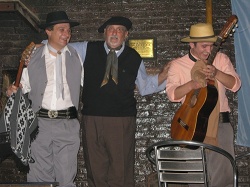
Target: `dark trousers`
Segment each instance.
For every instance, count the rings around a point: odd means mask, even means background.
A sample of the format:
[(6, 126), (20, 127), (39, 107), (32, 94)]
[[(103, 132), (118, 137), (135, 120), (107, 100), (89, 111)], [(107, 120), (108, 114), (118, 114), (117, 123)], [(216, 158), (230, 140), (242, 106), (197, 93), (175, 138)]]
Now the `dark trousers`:
[(3, 143), (1, 144), (0, 142), (0, 164), (6, 159), (11, 156), (14, 160), (19, 171), (24, 172), (28, 172), (29, 170), (29, 166), (23, 165), (23, 164), (19, 158), (13, 153), (11, 148), (10, 143)]
[(89, 116), (83, 116), (83, 145), (85, 160), (87, 171), (88, 183), (89, 187), (134, 187), (134, 174), (135, 140), (136, 121), (135, 117), (111, 117)]
[(2, 143), (4, 144), (0, 144), (0, 151), (1, 149), (0, 154), (0, 163), (5, 160), (5, 159), (11, 155), (12, 155), (12, 151), (10, 145), (10, 143)]

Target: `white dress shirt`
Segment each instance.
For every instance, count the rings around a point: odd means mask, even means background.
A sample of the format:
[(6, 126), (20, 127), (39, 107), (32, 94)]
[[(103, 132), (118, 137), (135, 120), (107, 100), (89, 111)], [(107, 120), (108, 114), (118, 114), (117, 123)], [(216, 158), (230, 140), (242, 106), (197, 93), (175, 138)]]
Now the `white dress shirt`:
[[(70, 93), (66, 78), (65, 54), (66, 51), (70, 52), (67, 46), (66, 46), (61, 50), (62, 54), (62, 73), (63, 77), (64, 95), (64, 99), (62, 98), (62, 94), (57, 100), (56, 95), (56, 77), (55, 68), (56, 56), (51, 55), (47, 46), (46, 44), (45, 46), (42, 55), (43, 57), (45, 54), (45, 63), (47, 75), (47, 85), (45, 89), (44, 95), (42, 102), (42, 107), (49, 110), (61, 110), (73, 106), (70, 95)], [(21, 81), (20, 81), (23, 87), (22, 89), (23, 93), (25, 93), (29, 92), (31, 88), (30, 87), (29, 77), (27, 68), (24, 68), (22, 75)], [(83, 87), (83, 77), (84, 73), (83, 68), (83, 64), (80, 57), (79, 57), (82, 67), (81, 84)]]

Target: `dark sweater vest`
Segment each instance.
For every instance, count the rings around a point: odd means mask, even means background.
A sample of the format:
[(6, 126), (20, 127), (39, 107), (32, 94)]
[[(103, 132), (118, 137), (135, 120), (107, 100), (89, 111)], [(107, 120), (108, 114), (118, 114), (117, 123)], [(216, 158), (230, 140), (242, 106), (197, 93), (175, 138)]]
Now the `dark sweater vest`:
[(106, 67), (106, 62), (107, 54), (104, 47), (104, 42), (98, 41), (96, 42), (89, 42), (88, 44), (84, 66), (84, 78), (83, 99), (82, 97), (83, 104), (83, 108), (82, 112), (84, 115), (99, 116), (121, 117), (130, 116), (136, 116), (136, 101), (134, 97), (135, 82), (140, 64), (142, 59), (138, 53), (133, 49), (127, 46), (125, 46), (124, 50), (118, 58), (118, 86), (114, 83), (111, 77), (106, 85), (100, 87), (103, 79)]

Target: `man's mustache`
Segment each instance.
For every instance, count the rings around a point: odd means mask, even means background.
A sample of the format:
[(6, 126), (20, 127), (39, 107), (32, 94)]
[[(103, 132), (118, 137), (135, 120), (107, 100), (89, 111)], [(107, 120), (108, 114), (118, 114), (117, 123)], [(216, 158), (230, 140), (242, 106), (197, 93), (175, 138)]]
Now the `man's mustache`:
[(116, 35), (114, 35), (109, 37), (112, 39), (118, 39), (118, 36)]

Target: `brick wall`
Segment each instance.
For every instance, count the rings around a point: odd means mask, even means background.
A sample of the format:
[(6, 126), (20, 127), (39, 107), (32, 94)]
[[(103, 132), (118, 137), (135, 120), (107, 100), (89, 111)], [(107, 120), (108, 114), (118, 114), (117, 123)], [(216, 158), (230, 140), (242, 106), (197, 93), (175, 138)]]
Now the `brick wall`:
[[(153, 37), (157, 39), (157, 58), (153, 60), (146, 60), (145, 64), (149, 73), (154, 74), (166, 63), (172, 59), (187, 53), (188, 46), (179, 42), (182, 37), (187, 36), (190, 25), (194, 23), (206, 21), (206, 5), (205, 0), (156, 0), (152, 1), (146, 0), (116, 0), (118, 1), (105, 0), (21, 0), (31, 10), (44, 22), (47, 12), (58, 10), (65, 10), (71, 19), (79, 21), (81, 25), (73, 29), (72, 41), (95, 40), (102, 40), (102, 35), (95, 31), (106, 19), (113, 15), (122, 15), (131, 18), (133, 24), (133, 28), (130, 34), (130, 38)], [(175, 111), (180, 105), (169, 101), (166, 97), (165, 91), (147, 96), (142, 97), (136, 92), (138, 113), (136, 139), (136, 149), (135, 178), (137, 187), (142, 187), (146, 186), (146, 177), (152, 172), (152, 168), (144, 153), (147, 147), (154, 142), (170, 138), (170, 123)], [(17, 69), (22, 50), (32, 41), (39, 43), (46, 36), (42, 33), (37, 33), (22, 16), (15, 12), (0, 12), (0, 34), (1, 38), (0, 51), (0, 71)], [(231, 15), (231, 8), (230, 1), (226, 0), (215, 1), (213, 3), (213, 21), (215, 32), (219, 33), (228, 17)], [(19, 170), (11, 156), (0, 165), (0, 182), (8, 181), (12, 181), (16, 182), (25, 180), (25, 172)], [(87, 186), (86, 179), (86, 171), (84, 165), (83, 152), (82, 147), (78, 155), (79, 161), (78, 174), (76, 180), (77, 186), (82, 187)], [(247, 159), (239, 162), (240, 170), (240, 186), (245, 187), (250, 186), (249, 167), (248, 168), (249, 161)], [(236, 130), (237, 126), (237, 94), (228, 93), (232, 110), (231, 120)], [(229, 37), (223, 45), (221, 50), (227, 54), (231, 59), (235, 63), (233, 39)], [(236, 146), (236, 153), (247, 151), (247, 148)], [(2, 87), (3, 77), (0, 72), (0, 88), (3, 91)]]

